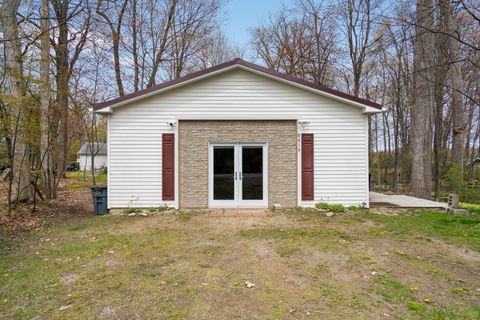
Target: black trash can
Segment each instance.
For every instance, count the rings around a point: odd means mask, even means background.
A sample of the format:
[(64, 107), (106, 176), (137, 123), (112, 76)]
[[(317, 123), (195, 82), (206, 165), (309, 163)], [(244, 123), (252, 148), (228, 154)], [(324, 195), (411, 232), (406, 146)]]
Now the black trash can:
[(94, 211), (96, 215), (102, 215), (107, 213), (108, 212), (107, 205), (107, 186), (103, 185), (96, 185), (91, 187), (94, 207)]

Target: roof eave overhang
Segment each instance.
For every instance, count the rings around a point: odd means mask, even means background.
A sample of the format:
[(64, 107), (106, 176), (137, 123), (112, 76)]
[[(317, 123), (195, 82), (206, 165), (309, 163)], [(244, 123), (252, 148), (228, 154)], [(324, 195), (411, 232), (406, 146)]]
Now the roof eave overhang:
[(95, 110), (96, 113), (108, 115), (114, 113), (115, 108), (165, 92), (187, 85), (194, 82), (236, 69), (242, 69), (289, 85), (326, 97), (354, 106), (359, 107), (363, 109), (362, 113), (369, 114), (382, 113), (384, 108), (380, 109), (358, 102), (354, 101), (323, 91), (283, 78), (240, 64), (236, 64), (216, 70), (170, 86), (153, 91), (148, 93), (133, 97), (129, 99)]
[(363, 113), (379, 113), (383, 111), (383, 108), (379, 109), (357, 102), (347, 99), (340, 97), (336, 95), (313, 88), (291, 81), (287, 79), (280, 78), (274, 75), (268, 74), (264, 72), (253, 69), (239, 64), (239, 68), (243, 69), (274, 80), (285, 83), (292, 86), (326, 97), (351, 105), (358, 107), (363, 108)]
[[(113, 114), (113, 110), (111, 106), (103, 108), (96, 110), (94, 110), (95, 113), (100, 114), (106, 115), (109, 114)], [(130, 102), (130, 101), (131, 100), (127, 101)]]
[(379, 109), (368, 106), (364, 106), (362, 113), (367, 114), (374, 114), (381, 113), (385, 112), (385, 110), (382, 106), (382, 109)]
[(126, 100), (95, 111), (96, 113), (103, 114), (110, 114), (114, 112), (113, 109), (118, 107), (124, 105), (143, 99), (162, 93), (175, 89), (200, 80), (220, 74), (239, 67), (239, 65), (233, 65), (228, 67), (205, 74), (179, 83), (174, 85), (169, 86), (165, 88), (160, 89)]

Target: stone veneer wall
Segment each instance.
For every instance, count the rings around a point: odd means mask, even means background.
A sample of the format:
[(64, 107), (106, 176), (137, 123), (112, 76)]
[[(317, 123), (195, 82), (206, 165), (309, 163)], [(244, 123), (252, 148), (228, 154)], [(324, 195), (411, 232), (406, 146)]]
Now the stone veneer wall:
[(228, 121), (206, 120), (207, 121), (180, 120), (179, 125), (179, 208), (208, 208), (208, 143), (268, 143), (268, 176), (269, 196), (268, 203), (270, 208), (273, 204), (279, 204), (285, 207), (293, 207), (297, 205), (297, 123), (293, 120), (280, 120)]

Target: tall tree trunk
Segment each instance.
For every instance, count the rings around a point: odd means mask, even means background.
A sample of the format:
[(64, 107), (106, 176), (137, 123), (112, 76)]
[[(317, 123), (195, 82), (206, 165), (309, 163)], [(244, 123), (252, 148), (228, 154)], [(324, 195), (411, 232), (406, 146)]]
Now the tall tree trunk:
[(132, 52), (134, 64), (134, 90), (136, 93), (139, 89), (139, 69), (138, 56), (138, 52), (137, 45), (138, 47), (137, 32), (137, 0), (132, 0)]
[(432, 30), (433, 26), (433, 5), (431, 0), (417, 0), (416, 13), (416, 34), (414, 56), (415, 98), (415, 107), (413, 111), (412, 130), (412, 167), (411, 190), (414, 195), (426, 199), (430, 199), (432, 188), (432, 140), (433, 98), (434, 94), (433, 85), (432, 68), (434, 65), (433, 57), (434, 47), (433, 34), (426, 30)]
[(480, 108), (479, 108), (477, 123), (477, 127), (476, 132), (474, 136), (471, 150), (470, 161), (468, 176), (469, 181), (473, 178), (474, 168), (475, 167), (474, 160), (477, 153), (477, 151), (475, 148), (477, 141), (479, 141), (478, 148), (478, 155), (476, 156), (480, 157)]
[(471, 102), (470, 105), (469, 110), (467, 118), (465, 144), (465, 149), (464, 154), (465, 158), (468, 158), (470, 153), (471, 136), (471, 132), (473, 128), (473, 119), (475, 107)]
[(12, 98), (8, 105), (11, 112), (11, 121), (12, 125), (11, 132), (12, 142), (12, 151), (13, 158), (10, 164), (12, 172), (11, 181), (11, 187), (9, 203), (14, 202), (27, 200), (31, 195), (31, 178), (29, 148), (27, 139), (28, 135), (28, 120), (29, 113), (26, 98), (26, 84), (24, 83), (23, 66), (23, 59), (21, 47), (21, 40), (18, 27), (17, 14), (20, 4), (20, 0), (4, 0), (1, 7), (0, 20), (4, 38), (5, 62), (5, 74), (8, 86), (8, 91)]
[[(387, 177), (388, 173), (388, 149), (387, 145), (389, 142), (388, 133), (387, 128), (388, 116), (386, 112), (385, 111), (382, 115), (383, 124), (384, 148), (383, 152), (384, 156), (383, 163), (383, 181), (386, 182)], [(381, 183), (379, 180), (379, 185), (380, 187)], [(383, 185), (385, 188), (385, 184)]]
[(373, 116), (375, 120), (375, 150), (377, 161), (377, 169), (376, 167), (377, 175), (377, 186), (379, 186), (381, 181), (380, 161), (380, 153), (378, 139), (379, 134), (378, 133), (379, 129), (378, 128), (378, 115), (376, 114)]
[(437, 66), (435, 69), (435, 82), (434, 86), (435, 94), (435, 119), (433, 144), (434, 158), (434, 189), (435, 197), (437, 200), (440, 188), (440, 171), (441, 141), (443, 129), (444, 96), (448, 70), (448, 64), (447, 57), (449, 49), (447, 36), (444, 34), (446, 31), (446, 21), (443, 11), (440, 18), (439, 29), (442, 33), (437, 36)]
[[(394, 115), (393, 119), (394, 125), (394, 161), (393, 166), (394, 164), (393, 177), (393, 181), (392, 183), (393, 191), (397, 191), (398, 176), (398, 172), (399, 150), (399, 142), (398, 117)], [(398, 89), (397, 92), (397, 105), (395, 109), (398, 113), (399, 108), (398, 104), (400, 103), (400, 99)]]
[(50, 102), (51, 87), (50, 82), (50, 38), (49, 5), (49, 0), (42, 0), (40, 9), (41, 19), (40, 23), (41, 27), (41, 33), (40, 68), (40, 80), (42, 89), (40, 93), (41, 103), (41, 114), (40, 123), (41, 137), (40, 158), (43, 175), (42, 180), (42, 184), (45, 194), (48, 199), (51, 199), (55, 197), (55, 183), (53, 175), (53, 165), (51, 149)]
[(57, 156), (55, 160), (56, 180), (57, 185), (64, 172), (66, 165), (68, 146), (68, 106), (69, 84), (69, 72), (68, 49), (68, 14), (69, 0), (56, 0), (53, 1), (58, 27), (58, 42), (55, 48), (56, 74), (56, 94), (55, 111), (57, 114), (59, 119), (58, 136), (58, 143)]
[[(448, 37), (450, 53), (449, 61), (451, 69), (450, 74), (452, 86), (452, 91), (451, 95), (452, 99), (451, 103), (452, 115), (452, 162), (457, 168), (460, 175), (463, 175), (464, 138), (465, 125), (463, 99), (462, 94), (464, 89), (460, 62), (460, 53), (459, 42), (455, 39), (451, 37)], [(453, 35), (458, 34), (459, 28), (457, 24), (457, 20), (451, 3), (447, 0), (441, 0), (440, 8), (444, 17), (445, 17), (446, 33)]]
[(443, 119), (443, 90), (441, 89), (439, 84), (436, 84), (435, 92), (435, 106), (436, 104), (435, 113), (435, 120), (434, 139), (433, 143), (434, 153), (434, 189), (435, 197), (437, 200), (439, 194), (440, 186), (440, 178), (441, 144), (442, 131)]

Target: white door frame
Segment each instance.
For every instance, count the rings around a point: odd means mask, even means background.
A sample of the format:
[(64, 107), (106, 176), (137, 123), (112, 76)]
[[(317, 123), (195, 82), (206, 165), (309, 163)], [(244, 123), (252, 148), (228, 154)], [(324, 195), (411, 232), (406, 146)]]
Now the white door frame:
[[(238, 183), (238, 208), (268, 208), (268, 144), (264, 143), (237, 143), (238, 155), (238, 170), (239, 174), (242, 178)], [(244, 147), (262, 147), (262, 158), (263, 162), (262, 164), (263, 192), (263, 196), (262, 200), (243, 200), (242, 190), (243, 176), (242, 149)]]
[(237, 184), (235, 179), (234, 182), (234, 200), (214, 200), (213, 197), (213, 147), (232, 147), (234, 150), (234, 175), (237, 171), (237, 164), (238, 154), (237, 156), (238, 151), (235, 143), (209, 143), (208, 150), (208, 198), (209, 208), (238, 208), (237, 197)]
[[(208, 198), (209, 208), (268, 208), (268, 143), (209, 143), (208, 148)], [(234, 180), (234, 200), (213, 200), (213, 147), (234, 147), (234, 173), (236, 178)], [(242, 200), (242, 185), (243, 179), (239, 178), (242, 176), (242, 147), (262, 147), (263, 169), (263, 200)]]

